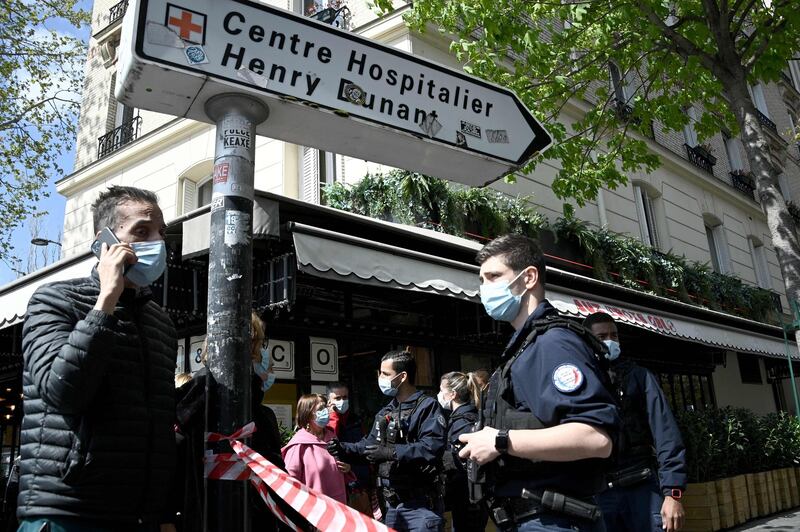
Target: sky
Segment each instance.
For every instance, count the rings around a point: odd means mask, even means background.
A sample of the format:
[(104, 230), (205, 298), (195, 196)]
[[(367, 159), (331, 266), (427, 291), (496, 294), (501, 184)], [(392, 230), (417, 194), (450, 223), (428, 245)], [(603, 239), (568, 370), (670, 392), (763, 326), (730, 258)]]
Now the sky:
[[(75, 153), (73, 144), (73, 148), (62, 154), (58, 163), (65, 172), (61, 175), (51, 176), (45, 190), (49, 192), (49, 197), (42, 199), (37, 205), (38, 209), (47, 213), (41, 220), (41, 229), (38, 236), (52, 240), (58, 240), (64, 221), (65, 198), (56, 192), (55, 182), (72, 173)], [(12, 243), (14, 247), (14, 253), (21, 261), (19, 268), (25, 270), (31, 246), (30, 242), (31, 236), (29, 227), (27, 223), (15, 230), (12, 236)], [(81, 38), (84, 42), (88, 42), (90, 35), (90, 28), (86, 26), (79, 31), (62, 21), (54, 21), (48, 28), (58, 31), (70, 33)], [(2, 261), (0, 261), (0, 287), (18, 278), (18, 274)], [(90, 10), (92, 5), (92, 1), (84, 0), (79, 3), (82, 8)]]

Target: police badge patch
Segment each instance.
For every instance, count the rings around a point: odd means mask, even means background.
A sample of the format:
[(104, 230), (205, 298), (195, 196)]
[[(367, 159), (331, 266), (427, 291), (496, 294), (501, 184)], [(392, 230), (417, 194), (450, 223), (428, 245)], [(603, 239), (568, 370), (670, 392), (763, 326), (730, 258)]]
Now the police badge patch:
[(439, 414), (437, 417), (437, 421), (442, 427), (446, 427), (446, 421), (443, 415)]
[(580, 388), (584, 381), (584, 377), (581, 371), (573, 364), (562, 364), (555, 369), (552, 376), (553, 383), (557, 390), (563, 393), (570, 393), (575, 391)]

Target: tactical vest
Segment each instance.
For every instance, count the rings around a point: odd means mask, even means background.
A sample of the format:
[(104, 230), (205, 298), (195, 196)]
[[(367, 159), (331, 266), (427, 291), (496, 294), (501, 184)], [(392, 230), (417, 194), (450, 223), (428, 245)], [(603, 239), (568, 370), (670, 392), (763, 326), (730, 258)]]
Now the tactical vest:
[(614, 364), (612, 382), (614, 386), (615, 396), (619, 402), (619, 407), (622, 420), (622, 428), (619, 443), (618, 461), (623, 465), (638, 464), (646, 465), (654, 459), (654, 442), (649, 423), (646, 398), (643, 394), (629, 395), (625, 392), (626, 382), (632, 378), (636, 365), (632, 362), (623, 360)]
[[(450, 477), (455, 473), (461, 473), (463, 469), (456, 464), (454, 453), (457, 451), (454, 449), (446, 449), (443, 455), (442, 463), (443, 471), (446, 477)], [(448, 426), (452, 426), (457, 421), (464, 419), (473, 425), (478, 419), (479, 413), (470, 411), (471, 412), (459, 412), (455, 413), (450, 417)], [(448, 440), (448, 446), (451, 444)]]
[[(429, 468), (413, 463), (402, 463), (398, 460), (382, 462), (378, 466), (378, 477), (389, 481), (391, 486), (396, 489), (408, 489), (416, 486), (433, 484), (437, 473), (435, 468)], [(421, 394), (412, 408), (402, 408), (402, 403), (394, 410), (388, 414), (384, 414), (389, 420), (386, 432), (386, 443), (392, 445), (409, 443), (408, 438), (409, 420), (427, 397)], [(376, 418), (376, 427), (380, 422), (381, 413)]]
[[(600, 376), (604, 379), (603, 383), (610, 392), (613, 388), (607, 374), (607, 362), (604, 356), (608, 348), (602, 343), (586, 328), (574, 322), (556, 315), (552, 315), (542, 319), (533, 321), (529, 326), (530, 331), (511, 357), (505, 356), (500, 366), (491, 376), (488, 389), (484, 394), (483, 406), (478, 426), (489, 426), (500, 430), (539, 429), (546, 427), (531, 411), (520, 411), (516, 409), (517, 402), (511, 377), (511, 367), (530, 345), (536, 341), (537, 337), (554, 328), (565, 328), (574, 332), (590, 347), (601, 367)], [(471, 499), (475, 501), (490, 494), (493, 486), (514, 480), (524, 481), (551, 477), (554, 468), (566, 471), (569, 467), (569, 463), (541, 462), (505, 455), (479, 469), (477, 475), (469, 474)], [(591, 479), (596, 485), (587, 480), (585, 484), (587, 492), (600, 492), (603, 486), (602, 473)], [(591, 463), (591, 469), (598, 469), (599, 458), (578, 461), (582, 463)], [(607, 469), (608, 465), (603, 463), (602, 468)]]

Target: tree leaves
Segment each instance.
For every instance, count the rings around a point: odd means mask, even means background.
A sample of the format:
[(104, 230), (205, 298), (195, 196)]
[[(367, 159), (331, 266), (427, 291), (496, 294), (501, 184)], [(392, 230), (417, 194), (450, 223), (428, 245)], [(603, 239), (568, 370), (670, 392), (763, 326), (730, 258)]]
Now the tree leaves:
[(76, 0), (67, 0), (57, 3), (20, 0), (6, 0), (0, 6), (0, 217), (4, 222), (0, 227), (0, 260), (10, 261), (12, 252), (11, 237), (13, 230), (36, 211), (36, 204), (45, 194), (43, 189), (49, 180), (61, 178), (63, 170), (59, 165), (59, 158), (73, 144), (80, 103), (83, 65), (86, 54), (86, 44), (72, 34), (64, 32), (62, 28), (76, 31), (89, 21), (89, 13), (76, 8)]

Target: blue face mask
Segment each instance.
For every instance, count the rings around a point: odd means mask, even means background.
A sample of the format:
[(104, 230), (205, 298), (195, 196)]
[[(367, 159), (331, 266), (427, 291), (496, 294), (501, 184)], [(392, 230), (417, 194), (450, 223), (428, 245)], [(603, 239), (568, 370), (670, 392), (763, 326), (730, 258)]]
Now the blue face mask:
[(326, 427), (328, 425), (330, 417), (329, 412), (327, 408), (316, 411), (315, 416), (315, 422), (318, 426), (322, 427)]
[(166, 266), (166, 249), (164, 240), (159, 241), (141, 242), (132, 243), (131, 246), (138, 259), (137, 263), (131, 266), (125, 276), (131, 283), (141, 287), (150, 285), (162, 275)]
[(485, 283), (480, 286), (480, 291), (481, 301), (488, 315), (498, 321), (502, 321), (511, 322), (519, 313), (523, 294), (515, 295), (511, 292), (510, 287), (519, 279), (523, 272), (520, 272), (516, 277), (509, 282), (503, 281), (499, 281), (492, 283)]
[(620, 356), (621, 350), (620, 344), (616, 341), (612, 340), (604, 340), (603, 342), (608, 348), (609, 353), (604, 356), (610, 361), (614, 361)]
[(270, 354), (268, 349), (262, 347), (261, 352), (261, 362), (253, 361), (253, 369), (262, 381), (262, 391), (266, 392), (275, 382), (276, 378), (275, 374), (269, 372), (271, 364)]
[(262, 383), (261, 390), (264, 392), (268, 391), (272, 386), (274, 383), (276, 379), (276, 377), (274, 373), (270, 373)]
[(398, 392), (398, 389), (392, 386), (392, 381), (399, 376), (398, 374), (395, 378), (391, 379), (383, 377), (379, 377), (378, 382), (379, 387), (382, 393), (387, 396), (392, 397), (396, 396)]

